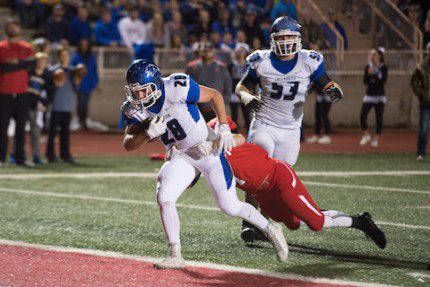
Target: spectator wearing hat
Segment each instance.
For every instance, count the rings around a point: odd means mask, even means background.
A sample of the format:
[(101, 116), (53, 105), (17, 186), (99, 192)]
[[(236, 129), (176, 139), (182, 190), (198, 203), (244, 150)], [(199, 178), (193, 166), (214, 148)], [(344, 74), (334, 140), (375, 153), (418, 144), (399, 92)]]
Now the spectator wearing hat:
[[(234, 50), (234, 55), (231, 66), (232, 86), (235, 87), (239, 83), (243, 76), (246, 72), (247, 68), (246, 56), (249, 54), (249, 50), (247, 46), (242, 44), (237, 44)], [(231, 95), (230, 105), (231, 113), (232, 118), (235, 123), (239, 123), (238, 119), (239, 115), (239, 109), (241, 110), (245, 123), (245, 128), (248, 130), (250, 123), (250, 115), (248, 110), (245, 106), (240, 100), (234, 92)]]
[(293, 2), (290, 0), (279, 0), (277, 4), (275, 5), (274, 6), (270, 14), (272, 21), (281, 16), (288, 16), (296, 20), (298, 19), (298, 14), (297, 9)]
[(29, 76), (28, 69), (34, 66), (33, 53), (32, 48), (30, 44), (20, 39), (21, 27), (18, 21), (14, 19), (9, 19), (5, 24), (6, 39), (0, 42), (0, 166), (5, 164), (8, 146), (8, 139), (7, 132), (10, 120), (13, 115), (16, 123), (15, 136), (16, 151), (14, 156), (18, 165), (25, 165), (25, 156), (24, 152), (25, 138), (25, 125), (28, 117), (29, 101), (27, 93), (29, 80)]
[(120, 45), (121, 39), (116, 22), (112, 20), (112, 15), (110, 10), (106, 8), (102, 9), (101, 19), (96, 22), (94, 30), (95, 37), (95, 41), (96, 45), (103, 46), (117, 47)]
[[(365, 67), (363, 81), (366, 86), (367, 84), (366, 94), (363, 99), (363, 103), (361, 109), (360, 120), (362, 132), (362, 137), (360, 141), (360, 145), (365, 145), (369, 143), (373, 147), (378, 147), (380, 135), (381, 135), (383, 123), (383, 114), (385, 105), (387, 101), (384, 86), (387, 80), (388, 74), (388, 69), (384, 62), (384, 48), (381, 47), (377, 49), (373, 49), (369, 52), (368, 63)], [(376, 122), (376, 132), (372, 139), (368, 129), (367, 118), (369, 113), (372, 108), (375, 108)]]
[(69, 24), (68, 20), (64, 18), (64, 9), (62, 4), (56, 4), (53, 9), (53, 14), (48, 20), (45, 26), (45, 32), (48, 39), (52, 42), (54, 46), (60, 45), (67, 46), (69, 42), (68, 37), (69, 39)]
[[(200, 57), (200, 58), (189, 63), (186, 68), (185, 72), (191, 76), (198, 84), (204, 85), (217, 90), (223, 95), (225, 104), (229, 104), (232, 91), (232, 82), (230, 74), (226, 65), (215, 58), (215, 51), (213, 45), (208, 42), (200, 42), (197, 47)], [(204, 104), (199, 104), (199, 108), (205, 120), (208, 121), (216, 116), (210, 104), (202, 103)]]
[(78, 14), (71, 21), (69, 27), (69, 36), (70, 44), (74, 46), (78, 45), (81, 39), (85, 38), (87, 39), (91, 39), (92, 35), (92, 31), (89, 20), (89, 11), (87, 7), (83, 4), (81, 5), (80, 5), (78, 9)]
[(264, 39), (263, 36), (263, 32), (260, 26), (257, 22), (257, 12), (254, 6), (250, 5), (249, 4), (244, 18), (240, 27), (241, 30), (245, 33), (247, 40), (247, 44), (251, 46), (254, 38), (258, 38), (262, 44)]
[(415, 68), (412, 75), (411, 82), (412, 87), (414, 94), (418, 97), (419, 101), (420, 108), (419, 129), (417, 143), (417, 160), (422, 161), (426, 154), (426, 149), (428, 133), (430, 122), (430, 42), (427, 46), (427, 56), (421, 64)]

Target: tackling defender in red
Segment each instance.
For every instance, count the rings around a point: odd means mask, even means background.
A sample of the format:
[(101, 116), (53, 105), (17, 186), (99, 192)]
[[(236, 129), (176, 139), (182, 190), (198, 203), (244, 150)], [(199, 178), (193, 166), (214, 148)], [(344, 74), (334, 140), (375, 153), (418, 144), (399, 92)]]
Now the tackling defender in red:
[[(282, 161), (270, 158), (264, 149), (254, 144), (245, 143), (245, 139), (241, 134), (236, 134), (235, 137), (237, 147), (233, 148), (230, 155), (226, 156), (232, 168), (237, 181), (237, 186), (248, 194), (252, 194), (258, 202), (262, 212), (275, 221), (284, 223), (286, 227), (292, 230), (298, 229), (303, 222), (313, 231), (319, 231), (323, 228), (332, 227), (351, 227), (362, 231), (373, 240), (378, 247), (382, 249), (386, 247), (386, 239), (384, 234), (378, 227), (371, 218), (370, 214), (366, 212), (358, 216), (350, 216), (341, 212), (333, 210), (320, 210), (292, 168)], [(230, 127), (233, 133), (237, 128), (236, 124), (228, 117)], [(215, 129), (218, 127), (216, 118), (208, 123), (211, 128)]]

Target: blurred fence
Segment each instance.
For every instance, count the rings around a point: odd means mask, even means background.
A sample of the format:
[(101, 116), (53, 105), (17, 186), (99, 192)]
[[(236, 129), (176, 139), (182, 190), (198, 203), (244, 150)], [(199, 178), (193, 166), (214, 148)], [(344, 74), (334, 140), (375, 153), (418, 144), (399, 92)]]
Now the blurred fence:
[[(338, 57), (337, 51), (320, 51), (324, 55), (325, 61), (326, 69), (330, 71), (336, 71), (336, 73), (361, 73), (368, 61), (368, 50), (354, 50), (345, 52), (343, 58), (343, 62), (338, 64), (335, 59)], [(113, 74), (123, 74), (130, 63), (132, 59), (126, 48), (120, 48), (100, 47), (95, 49), (98, 61), (98, 64), (101, 77), (106, 73)], [(193, 60), (196, 56), (192, 51), (176, 49), (157, 49), (155, 56), (155, 61), (159, 66), (163, 74), (169, 74), (175, 72), (181, 72), (185, 70), (187, 63)], [(399, 73), (410, 73), (417, 63), (417, 58), (420, 52), (416, 50), (387, 50), (385, 54), (385, 61), (391, 71)], [(230, 53), (218, 50), (216, 54), (218, 59), (224, 62), (228, 65), (231, 63), (233, 55)]]

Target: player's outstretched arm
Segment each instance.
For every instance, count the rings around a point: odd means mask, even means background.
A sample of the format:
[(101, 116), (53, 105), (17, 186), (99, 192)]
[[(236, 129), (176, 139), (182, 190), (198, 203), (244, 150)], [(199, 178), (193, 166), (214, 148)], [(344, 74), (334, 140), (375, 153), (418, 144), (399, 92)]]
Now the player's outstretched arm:
[(224, 151), (228, 154), (230, 154), (231, 149), (236, 146), (233, 138), (231, 132), (230, 128), (228, 124), (226, 111), (224, 102), (223, 97), (217, 90), (200, 85), (200, 94), (199, 103), (207, 102), (211, 102), (217, 116), (219, 124), (219, 128), (218, 132), (219, 136), (218, 146), (216, 150), (217, 153)]

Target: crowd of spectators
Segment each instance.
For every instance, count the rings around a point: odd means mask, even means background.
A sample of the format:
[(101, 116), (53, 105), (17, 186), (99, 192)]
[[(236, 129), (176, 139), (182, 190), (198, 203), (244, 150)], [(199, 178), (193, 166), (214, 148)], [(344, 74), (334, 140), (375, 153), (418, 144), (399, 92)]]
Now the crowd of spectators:
[(236, 43), (245, 43), (253, 50), (263, 47), (269, 47), (269, 32), (271, 24), (277, 17), (284, 15), (297, 19), (303, 17), (306, 27), (312, 31), (309, 37), (305, 32), (304, 43), (320, 49), (331, 47), (335, 48), (330, 39), (325, 40), (324, 35), (330, 38), (329, 31), (312, 21), (308, 15), (299, 15), (298, 10), (292, 0), (213, 0), (209, 1), (197, 0), (163, 0), (159, 1), (151, 0), (106, 0), (94, 2), (90, 1), (86, 2), (79, 0), (53, 1), (39, 0), (15, 0), (13, 9), (18, 13), (22, 25), (29, 28), (38, 28), (43, 31), (41, 36), (48, 38), (54, 45), (68, 45), (77, 46), (82, 38), (90, 39), (96, 46), (126, 46), (132, 55), (142, 54), (151, 55), (153, 48), (160, 47), (190, 49), (198, 42), (209, 40), (217, 48), (229, 48), (232, 52)]

